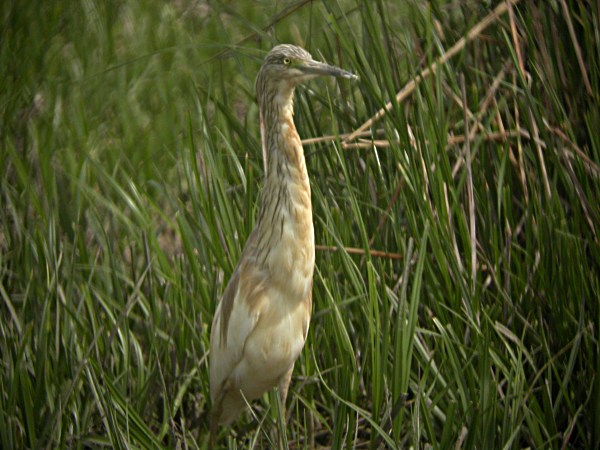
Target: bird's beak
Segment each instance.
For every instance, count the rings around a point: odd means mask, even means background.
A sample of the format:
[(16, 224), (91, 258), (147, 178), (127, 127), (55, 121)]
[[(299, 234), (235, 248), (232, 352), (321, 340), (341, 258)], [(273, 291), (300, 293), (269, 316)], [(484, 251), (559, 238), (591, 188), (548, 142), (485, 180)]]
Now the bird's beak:
[(359, 77), (350, 72), (344, 70), (340, 68), (333, 66), (320, 62), (312, 60), (313, 61), (309, 61), (298, 67), (298, 69), (308, 75), (319, 76), (331, 76), (349, 79), (352, 80), (358, 80)]

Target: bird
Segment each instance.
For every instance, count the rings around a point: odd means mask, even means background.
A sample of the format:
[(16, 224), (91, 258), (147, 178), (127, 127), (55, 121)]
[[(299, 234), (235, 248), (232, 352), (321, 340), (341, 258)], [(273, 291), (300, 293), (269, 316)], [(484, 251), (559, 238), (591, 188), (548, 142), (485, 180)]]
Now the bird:
[(304, 347), (311, 319), (313, 274), (315, 265), (315, 251), (310, 184), (302, 144), (293, 119), (293, 101), (295, 86), (320, 76), (327, 76), (356, 80), (357, 76), (340, 68), (314, 60), (309, 52), (298, 46), (283, 44), (274, 47), (266, 56), (256, 78), (255, 89), (259, 110), (261, 141), (265, 174), (263, 187), (260, 193), (257, 220), (215, 311), (211, 327), (209, 359), (211, 410), (210, 440), (213, 444), (219, 426), (232, 424), (249, 401), (259, 398), (266, 392), (276, 387), (284, 408), (295, 362)]

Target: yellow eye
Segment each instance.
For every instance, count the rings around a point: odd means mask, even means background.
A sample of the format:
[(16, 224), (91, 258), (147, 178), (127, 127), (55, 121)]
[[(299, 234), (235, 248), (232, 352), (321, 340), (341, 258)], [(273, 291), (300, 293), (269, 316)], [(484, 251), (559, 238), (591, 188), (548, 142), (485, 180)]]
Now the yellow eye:
[(291, 60), (288, 58), (284, 58), (283, 61), (284, 65), (289, 65), (291, 64)]

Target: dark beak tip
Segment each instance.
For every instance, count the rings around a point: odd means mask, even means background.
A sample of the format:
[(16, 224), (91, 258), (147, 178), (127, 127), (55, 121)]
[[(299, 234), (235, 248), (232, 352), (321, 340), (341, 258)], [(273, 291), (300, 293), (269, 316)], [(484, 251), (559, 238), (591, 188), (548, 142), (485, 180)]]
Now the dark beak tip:
[(353, 81), (357, 81), (360, 79), (359, 76), (356, 75), (351, 72), (342, 69), (338, 69), (339, 71), (338, 77), (339, 75), (339, 77)]
[(358, 81), (360, 78), (356, 75), (350, 72), (345, 70), (338, 67), (315, 61), (313, 61), (300, 69), (304, 71), (304, 72), (309, 73), (316, 75), (327, 75), (340, 78), (348, 79), (352, 81)]
[(354, 82), (361, 80), (359, 76), (352, 73), (351, 72), (343, 71), (339, 76), (342, 78), (347, 79)]

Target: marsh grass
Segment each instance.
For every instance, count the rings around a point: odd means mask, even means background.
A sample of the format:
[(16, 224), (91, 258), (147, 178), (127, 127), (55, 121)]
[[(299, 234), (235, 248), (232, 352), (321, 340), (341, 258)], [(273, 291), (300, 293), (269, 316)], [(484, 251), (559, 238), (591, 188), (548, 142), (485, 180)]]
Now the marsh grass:
[[(452, 1), (299, 2), (285, 7), (262, 2), (234, 7), (198, 2), (88, 2), (67, 7), (58, 2), (3, 2), (0, 53), (1, 107), (0, 322), (0, 448), (206, 448), (209, 408), (207, 355), (210, 322), (218, 299), (253, 226), (263, 169), (253, 84), (263, 54), (277, 41), (300, 43), (327, 60), (360, 74), (360, 83), (320, 81), (298, 90), (295, 121), (303, 138), (351, 134), (389, 101), (389, 109), (357, 139), (318, 139), (305, 147), (312, 183), (317, 251), (313, 319), (306, 347), (296, 366), (285, 427), (275, 395), (266, 396), (230, 430), (221, 430), (219, 443), (230, 448), (312, 447), (355, 448), (594, 448), (600, 440), (599, 271), (600, 56), (599, 13), (596, 3), (583, 1), (514, 2), (482, 30), (469, 35), (500, 2)], [(396, 94), (412, 82), (414, 89), (397, 101)]]

